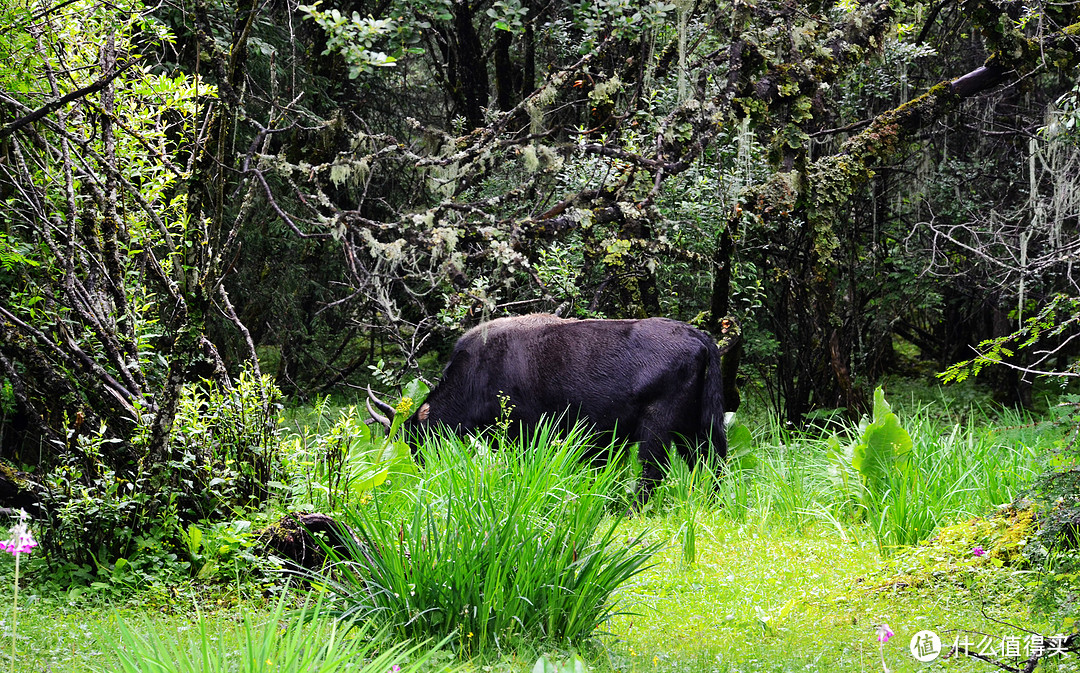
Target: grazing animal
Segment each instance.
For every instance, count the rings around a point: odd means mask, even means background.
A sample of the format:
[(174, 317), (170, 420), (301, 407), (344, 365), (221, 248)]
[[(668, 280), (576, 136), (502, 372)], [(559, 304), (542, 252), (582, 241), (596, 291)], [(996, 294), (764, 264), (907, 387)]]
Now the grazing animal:
[[(708, 450), (721, 459), (726, 457), (721, 351), (709, 336), (685, 323), (663, 318), (632, 320), (574, 320), (543, 314), (494, 319), (470, 330), (458, 340), (439, 383), (406, 425), (407, 430), (442, 424), (460, 436), (495, 424), (501, 413), (500, 396), (507, 397), (513, 429), (536, 426), (542, 415), (564, 415), (568, 423), (580, 419), (617, 440), (636, 443), (643, 471), (638, 493), (639, 503), (644, 504), (661, 478), (668, 459), (667, 446), (673, 443), (691, 465)], [(379, 408), (392, 415), (392, 407), (372, 396)], [(373, 417), (389, 426), (390, 419), (373, 412)]]

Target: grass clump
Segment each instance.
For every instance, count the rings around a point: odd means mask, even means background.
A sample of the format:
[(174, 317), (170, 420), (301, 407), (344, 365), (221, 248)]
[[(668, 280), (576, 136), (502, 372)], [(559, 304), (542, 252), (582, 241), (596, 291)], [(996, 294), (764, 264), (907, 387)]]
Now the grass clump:
[(618, 535), (625, 508), (612, 507), (624, 470), (615, 459), (595, 468), (585, 458), (592, 450), (588, 435), (579, 427), (557, 438), (551, 424), (544, 424), (514, 441), (499, 436), (493, 444), (445, 436), (427, 446), (425, 472), (413, 482), (405, 481), (395, 494), (376, 495), (367, 507), (347, 510), (347, 520), (358, 538), (350, 559), (339, 558), (320, 579), (339, 603), (333, 613), (342, 618), (376, 618), (402, 639), (454, 638), (463, 654), (505, 645), (521, 638), (573, 643), (587, 639), (618, 611), (618, 601), (611, 598), (616, 589), (645, 569), (659, 544), (639, 544)]
[(907, 424), (914, 442), (911, 454), (911, 469), (906, 473), (896, 471), (888, 473), (879, 490), (868, 493), (863, 502), (880, 546), (885, 550), (918, 543), (927, 539), (939, 528), (957, 520), (980, 516), (993, 509), (1014, 502), (1024, 493), (1039, 469), (1039, 447), (1047, 445), (1047, 438), (1023, 431), (1012, 433), (980, 427), (973, 418), (948, 426), (917, 412)]

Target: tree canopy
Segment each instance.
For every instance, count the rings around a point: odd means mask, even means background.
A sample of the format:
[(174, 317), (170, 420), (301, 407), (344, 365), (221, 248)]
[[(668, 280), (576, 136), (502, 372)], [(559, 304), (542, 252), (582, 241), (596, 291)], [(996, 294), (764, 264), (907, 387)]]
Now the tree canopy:
[[(1058, 297), (1077, 297), (1077, 60), (1080, 5), (977, 1), (881, 2), (541, 0), (339, 0), (335, 3), (169, 0), (164, 3), (22, 0), (0, 7), (0, 424), (4, 458), (41, 474), (65, 464), (104, 465), (121, 473), (180, 459), (175, 424), (190, 386), (203, 379), (228, 393), (242, 371), (301, 397), (432, 365), (462, 328), (493, 316), (542, 310), (578, 317), (672, 316), (713, 329), (727, 313), (744, 321), (747, 372), (760, 384), (760, 400), (793, 422), (834, 407), (864, 414), (874, 380), (903, 364), (895, 340), (914, 345), (941, 369), (970, 357), (973, 343), (1008, 334)], [(1004, 398), (1023, 402), (1022, 362), (994, 382)], [(1052, 353), (1068, 356), (1069, 331), (1052, 333)], [(267, 415), (273, 391), (253, 387)], [(14, 502), (30, 487), (8, 484)]]

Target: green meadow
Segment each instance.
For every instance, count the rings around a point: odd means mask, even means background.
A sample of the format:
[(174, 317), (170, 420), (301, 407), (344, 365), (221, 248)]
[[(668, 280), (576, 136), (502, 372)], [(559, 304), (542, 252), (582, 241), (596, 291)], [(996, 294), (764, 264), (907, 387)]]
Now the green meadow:
[[(214, 575), (98, 585), (82, 592), (59, 591), (42, 560), (27, 556), (13, 650), (20, 670), (69, 671), (548, 671), (853, 671), (994, 670), (987, 657), (1021, 670), (1037, 633), (1049, 640), (1072, 625), (1060, 612), (1033, 610), (1032, 595), (1047, 571), (1023, 552), (1038, 528), (1028, 490), (1064, 430), (1012, 412), (913, 399), (862, 424), (796, 432), (768, 419), (736, 419), (730, 431), (733, 458), (725, 465), (688, 466), (678, 458), (644, 510), (632, 508), (636, 465), (619, 446), (602, 466), (581, 458), (591, 439), (580, 427), (566, 435), (547, 425), (519, 441), (494, 433), (479, 439), (430, 438), (422, 465), (378, 436), (356, 431), (360, 413), (327, 405), (296, 415), (291, 426), (294, 470), (288, 498), (250, 525), (231, 557), (220, 530), (198, 557), (216, 565)], [(258, 531), (289, 506), (324, 511), (347, 524), (356, 536), (351, 549), (289, 584), (259, 550)], [(912, 441), (877, 481), (864, 479), (846, 456), (877, 427), (894, 420)], [(911, 640), (920, 631), (934, 631), (944, 644), (936, 660), (924, 664), (911, 655)], [(328, 441), (350, 435), (354, 442), (333, 465), (327, 464)], [(1074, 670), (1072, 654), (1042, 659), (1040, 670)], [(13, 569), (6, 564), (3, 603), (10, 605)], [(8, 612), (0, 635), (10, 639), (13, 623)], [(985, 658), (949, 652), (956, 645)]]

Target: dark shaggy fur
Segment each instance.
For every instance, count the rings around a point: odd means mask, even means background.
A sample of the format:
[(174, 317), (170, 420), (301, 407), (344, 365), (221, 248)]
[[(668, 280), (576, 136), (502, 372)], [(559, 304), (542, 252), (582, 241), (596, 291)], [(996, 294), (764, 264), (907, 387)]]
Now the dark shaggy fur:
[(443, 424), (461, 435), (493, 425), (500, 415), (499, 394), (507, 395), (512, 409), (510, 419), (531, 428), (543, 414), (554, 417), (566, 412), (570, 423), (579, 417), (616, 439), (639, 444), (639, 458), (644, 470), (638, 499), (644, 503), (663, 474), (667, 459), (667, 445), (674, 441), (681, 455), (693, 464), (699, 456), (699, 446), (726, 458), (723, 390), (719, 350), (708, 335), (682, 322), (659, 318), (636, 320), (573, 320), (538, 314), (490, 321), (468, 331), (457, 343), (440, 381), (409, 424), (413, 430), (428, 424)]

